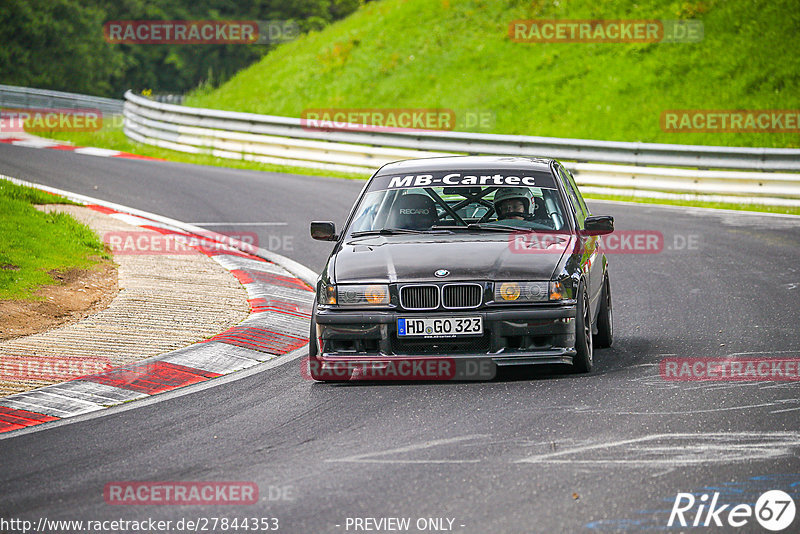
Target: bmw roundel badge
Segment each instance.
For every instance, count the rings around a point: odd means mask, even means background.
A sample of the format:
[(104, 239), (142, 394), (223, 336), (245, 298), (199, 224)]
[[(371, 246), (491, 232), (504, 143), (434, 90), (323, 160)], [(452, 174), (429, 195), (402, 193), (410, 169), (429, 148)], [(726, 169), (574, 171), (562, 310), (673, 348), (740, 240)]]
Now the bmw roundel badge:
[(435, 271), (434, 275), (437, 277), (445, 277), (449, 275), (450, 273), (448, 270), (444, 269), (440, 269), (436, 271)]

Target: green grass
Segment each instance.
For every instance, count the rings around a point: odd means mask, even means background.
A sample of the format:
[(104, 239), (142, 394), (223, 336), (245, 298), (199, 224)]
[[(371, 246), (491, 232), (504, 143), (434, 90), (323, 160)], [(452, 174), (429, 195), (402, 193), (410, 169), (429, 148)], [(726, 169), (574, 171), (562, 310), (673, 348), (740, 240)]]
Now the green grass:
[[(494, 127), (482, 131), (570, 138), (734, 146), (800, 147), (800, 133), (666, 133), (660, 127), (661, 112), (673, 109), (800, 109), (800, 11), (795, 0), (484, 0), (383, 0), (369, 3), (348, 18), (278, 48), (216, 90), (199, 89), (184, 102), (192, 106), (299, 117), (306, 108), (449, 108), (462, 118), (468, 112), (490, 112), (496, 116)], [(516, 19), (700, 19), (704, 24), (705, 39), (697, 43), (517, 43), (508, 38), (509, 23)]]
[(6, 180), (0, 179), (0, 197), (23, 202), (30, 204), (62, 204), (76, 205), (78, 204), (59, 195), (52, 194), (41, 190), (18, 185)]
[(663, 205), (687, 206), (744, 211), (751, 211), (782, 214), (800, 215), (800, 207), (778, 206), (755, 204), (740, 204), (721, 202), (691, 201), (676, 199), (662, 199), (654, 198), (634, 197), (627, 195), (586, 194), (582, 195), (588, 200), (595, 199)]
[(71, 203), (65, 199), (26, 187), (19, 186), (5, 180), (0, 180), (0, 300), (37, 300), (33, 293), (41, 286), (56, 283), (48, 272), (54, 270), (61, 271), (73, 268), (89, 269), (100, 260), (110, 258), (100, 238), (87, 226), (78, 222), (69, 215), (61, 213), (43, 213), (33, 207), (32, 203)]

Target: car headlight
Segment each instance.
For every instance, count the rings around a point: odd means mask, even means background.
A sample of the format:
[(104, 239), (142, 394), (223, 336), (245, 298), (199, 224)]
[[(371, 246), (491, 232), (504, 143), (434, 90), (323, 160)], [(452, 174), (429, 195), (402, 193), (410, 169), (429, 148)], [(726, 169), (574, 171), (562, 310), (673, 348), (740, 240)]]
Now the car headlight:
[(319, 297), (319, 303), (326, 305), (334, 305), (337, 303), (336, 286), (328, 284), (323, 284), (320, 286)]
[(542, 302), (548, 300), (548, 282), (501, 282), (495, 284), (495, 302)]
[(495, 284), (495, 294), (494, 301), (500, 303), (508, 303), (545, 302), (559, 300), (572, 299), (572, 293), (571, 286), (568, 285), (568, 280), (558, 280), (560, 281), (540, 282), (500, 282)]
[(368, 306), (373, 305), (384, 306), (390, 303), (389, 289), (387, 284), (354, 284), (352, 285), (346, 285), (328, 286), (324, 288), (323, 302), (330, 304), (337, 304), (340, 306)]

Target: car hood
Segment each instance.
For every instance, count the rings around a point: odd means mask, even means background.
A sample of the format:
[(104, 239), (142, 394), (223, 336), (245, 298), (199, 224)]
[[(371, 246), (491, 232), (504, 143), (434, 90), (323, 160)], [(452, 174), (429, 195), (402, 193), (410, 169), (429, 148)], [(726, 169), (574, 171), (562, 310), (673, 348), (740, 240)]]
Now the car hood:
[[(398, 236), (361, 238), (345, 242), (335, 256), (334, 265), (335, 283), (360, 282), (432, 281), (481, 280), (549, 280), (568, 246), (570, 238), (566, 238), (557, 246), (538, 246), (523, 248), (512, 246), (510, 234), (490, 234), (492, 235), (445, 236)], [(449, 270), (449, 275), (442, 278), (435, 277), (434, 272), (441, 269)]]

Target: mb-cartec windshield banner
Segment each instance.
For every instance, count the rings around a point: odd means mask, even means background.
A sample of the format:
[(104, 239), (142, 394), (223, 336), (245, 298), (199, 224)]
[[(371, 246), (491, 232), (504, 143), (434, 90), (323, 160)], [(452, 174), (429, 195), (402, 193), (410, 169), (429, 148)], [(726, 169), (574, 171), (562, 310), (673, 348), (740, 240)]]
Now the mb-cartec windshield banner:
[(529, 171), (504, 170), (495, 172), (488, 171), (471, 171), (399, 175), (385, 175), (375, 177), (369, 190), (396, 189), (427, 187), (473, 187), (477, 186), (492, 187), (499, 187), (516, 186), (523, 187), (556, 188), (553, 177), (548, 173), (537, 173)]

